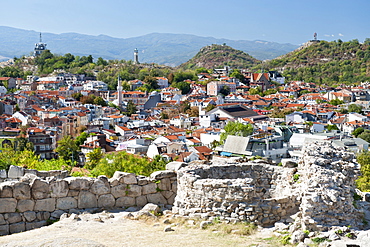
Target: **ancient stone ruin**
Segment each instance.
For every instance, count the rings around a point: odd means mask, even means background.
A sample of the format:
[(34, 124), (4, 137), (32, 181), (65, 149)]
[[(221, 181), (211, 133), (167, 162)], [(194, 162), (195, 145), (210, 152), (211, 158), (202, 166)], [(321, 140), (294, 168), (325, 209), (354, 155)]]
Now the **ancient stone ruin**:
[(71, 177), (64, 171), (41, 172), (12, 166), (8, 172), (0, 170), (0, 231), (0, 235), (15, 233), (43, 226), (50, 221), (58, 219), (64, 214), (80, 213), (84, 211), (93, 212), (112, 208), (141, 207), (149, 203), (155, 203), (164, 208), (172, 208), (172, 212), (181, 216), (201, 218), (207, 220), (217, 219), (229, 222), (242, 221), (254, 222), (262, 226), (271, 226), (277, 223), (289, 224), (292, 228), (313, 231), (323, 231), (332, 226), (352, 226), (360, 229), (364, 227), (364, 215), (353, 203), (353, 196), (355, 192), (354, 182), (359, 174), (359, 168), (354, 154), (343, 149), (333, 147), (327, 142), (309, 143), (305, 148), (303, 157), (294, 168), (272, 165), (262, 161), (252, 161), (244, 162), (233, 160), (221, 163), (216, 161), (211, 164), (192, 163), (185, 167), (182, 163), (169, 165), (174, 171), (169, 170), (156, 172), (149, 177), (138, 176), (130, 173), (116, 172), (111, 180), (103, 175), (97, 178)]
[(221, 220), (234, 221), (246, 220), (264, 226), (270, 226), (277, 222), (294, 223), (298, 227), (305, 230), (323, 230), (332, 225), (343, 226), (362, 227), (363, 214), (353, 206), (353, 196), (355, 192), (354, 182), (359, 174), (359, 166), (356, 162), (354, 154), (343, 149), (335, 149), (327, 142), (310, 144), (306, 146), (303, 157), (296, 168), (288, 168), (253, 162), (212, 165), (191, 165), (178, 171), (178, 190), (174, 205), (173, 212), (186, 216), (212, 219), (216, 217)]

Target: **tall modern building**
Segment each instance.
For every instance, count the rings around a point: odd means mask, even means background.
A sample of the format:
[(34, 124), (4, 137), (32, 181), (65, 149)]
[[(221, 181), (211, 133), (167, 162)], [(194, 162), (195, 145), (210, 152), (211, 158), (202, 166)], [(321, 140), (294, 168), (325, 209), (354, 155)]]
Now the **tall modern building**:
[(134, 64), (139, 64), (138, 55), (138, 49), (136, 49), (138, 48), (134, 49)]
[(34, 56), (37, 56), (40, 55), (44, 50), (45, 52), (46, 48), (47, 44), (42, 42), (42, 37), (40, 32), (40, 42), (35, 44), (34, 52)]

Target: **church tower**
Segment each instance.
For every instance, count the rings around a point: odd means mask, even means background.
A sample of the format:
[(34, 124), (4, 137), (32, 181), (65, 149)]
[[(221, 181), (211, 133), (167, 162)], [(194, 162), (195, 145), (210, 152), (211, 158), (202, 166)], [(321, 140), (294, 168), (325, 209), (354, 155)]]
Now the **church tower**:
[(134, 49), (134, 64), (139, 64), (138, 55), (138, 49), (136, 49), (138, 48)]
[(121, 81), (119, 76), (118, 75), (118, 80), (117, 91), (118, 95), (117, 97), (118, 103), (118, 107), (121, 107), (122, 105), (122, 86)]
[(35, 44), (34, 52), (34, 56), (39, 56), (42, 52), (46, 50), (46, 48), (47, 44), (42, 42), (42, 37), (40, 32), (40, 42)]

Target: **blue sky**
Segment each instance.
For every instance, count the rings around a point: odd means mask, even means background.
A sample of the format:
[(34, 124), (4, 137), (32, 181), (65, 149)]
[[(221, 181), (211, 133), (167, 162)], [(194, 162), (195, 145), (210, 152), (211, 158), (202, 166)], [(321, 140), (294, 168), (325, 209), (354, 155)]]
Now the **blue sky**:
[(2, 1), (1, 7), (2, 11), (0, 25), (7, 26), (40, 32), (59, 33), (73, 32), (92, 35), (102, 34), (119, 38), (126, 38), (139, 36), (155, 32), (160, 33), (167, 33), (190, 34), (237, 40), (263, 40), (282, 43), (301, 44), (313, 38), (314, 33), (318, 33), (318, 39), (330, 41), (340, 39), (344, 41), (358, 39), (361, 43), (366, 38), (370, 38), (370, 0), (311, 0), (307, 1), (293, 0), (231, 0), (227, 1), (215, 0), (187, 0), (183, 1), (167, 0), (27, 0)]

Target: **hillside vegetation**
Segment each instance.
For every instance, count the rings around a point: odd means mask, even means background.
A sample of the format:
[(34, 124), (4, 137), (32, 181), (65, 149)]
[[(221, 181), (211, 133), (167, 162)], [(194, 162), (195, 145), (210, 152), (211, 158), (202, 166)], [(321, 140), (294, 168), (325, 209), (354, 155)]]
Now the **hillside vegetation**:
[(225, 45), (220, 45), (214, 44), (209, 46), (204, 47), (192, 58), (187, 62), (179, 66), (180, 68), (187, 69), (193, 69), (199, 67), (203, 67), (207, 69), (220, 68), (225, 66), (229, 66), (232, 68), (250, 68), (255, 66), (261, 62), (243, 51), (237, 50), (229, 46)]
[[(370, 81), (370, 39), (366, 39), (364, 43), (360, 43), (358, 40), (354, 40), (346, 42), (340, 40), (329, 42), (325, 41), (309, 42), (305, 48), (299, 49), (288, 54), (262, 64), (264, 69), (283, 71), (283, 74), (288, 81), (296, 80), (328, 85), (345, 84), (352, 84), (366, 81)], [(256, 67), (262, 69), (262, 65)]]

